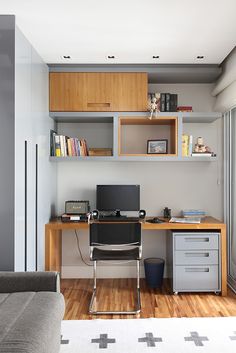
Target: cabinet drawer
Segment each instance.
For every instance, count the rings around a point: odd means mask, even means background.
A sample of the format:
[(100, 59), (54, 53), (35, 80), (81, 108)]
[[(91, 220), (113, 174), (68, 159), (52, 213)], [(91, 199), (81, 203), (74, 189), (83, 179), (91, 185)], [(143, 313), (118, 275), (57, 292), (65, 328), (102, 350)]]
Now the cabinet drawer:
[(182, 250), (178, 251), (175, 251), (175, 264), (178, 265), (218, 265), (219, 261), (219, 255), (218, 250)]
[(219, 277), (219, 269), (217, 265), (209, 266), (195, 266), (176, 266), (175, 268), (174, 291), (211, 291), (220, 290)]
[(218, 249), (219, 247), (219, 233), (187, 233), (181, 234), (177, 233), (179, 234), (174, 234), (174, 246), (175, 250), (186, 250), (205, 249), (203, 250), (210, 249)]

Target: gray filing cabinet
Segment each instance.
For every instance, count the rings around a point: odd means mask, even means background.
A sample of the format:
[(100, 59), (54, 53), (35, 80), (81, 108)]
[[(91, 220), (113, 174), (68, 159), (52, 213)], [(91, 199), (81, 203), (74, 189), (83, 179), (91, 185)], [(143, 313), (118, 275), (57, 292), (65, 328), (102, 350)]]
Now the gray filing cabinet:
[(221, 291), (221, 272), (220, 249), (220, 233), (210, 232), (172, 232), (172, 249), (173, 261), (172, 265), (173, 283), (173, 290), (176, 294), (179, 292), (194, 292), (212, 291), (217, 293)]

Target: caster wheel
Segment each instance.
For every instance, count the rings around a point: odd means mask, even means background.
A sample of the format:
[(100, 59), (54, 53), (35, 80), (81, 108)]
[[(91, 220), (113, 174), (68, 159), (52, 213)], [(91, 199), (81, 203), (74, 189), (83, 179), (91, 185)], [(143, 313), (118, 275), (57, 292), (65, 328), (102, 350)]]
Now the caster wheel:
[(174, 291), (174, 295), (178, 295), (178, 294), (177, 290), (175, 293)]
[(220, 294), (220, 292), (215, 292), (215, 295), (219, 296)]

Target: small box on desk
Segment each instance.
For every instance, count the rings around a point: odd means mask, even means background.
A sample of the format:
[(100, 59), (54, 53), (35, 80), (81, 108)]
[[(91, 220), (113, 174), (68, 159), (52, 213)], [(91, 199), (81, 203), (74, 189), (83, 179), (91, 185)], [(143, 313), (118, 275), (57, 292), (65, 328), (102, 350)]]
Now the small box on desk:
[(61, 221), (65, 223), (72, 222), (87, 222), (88, 220), (88, 219), (87, 215), (76, 215), (68, 214), (64, 213), (66, 214), (62, 214), (61, 219)]

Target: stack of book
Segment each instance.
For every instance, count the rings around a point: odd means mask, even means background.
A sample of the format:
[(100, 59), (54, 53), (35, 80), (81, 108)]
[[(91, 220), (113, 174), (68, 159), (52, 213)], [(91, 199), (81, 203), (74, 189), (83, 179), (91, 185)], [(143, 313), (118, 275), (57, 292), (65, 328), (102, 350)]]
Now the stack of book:
[(191, 135), (183, 134), (182, 137), (182, 156), (185, 157), (192, 156), (193, 142), (193, 136)]
[(206, 212), (204, 210), (198, 209), (186, 209), (182, 211), (182, 216), (185, 218), (202, 218), (206, 217)]
[(88, 156), (89, 154), (86, 140), (84, 139), (79, 140), (78, 138), (71, 138), (67, 136), (62, 135), (58, 135), (54, 132), (52, 132), (51, 135), (51, 142), (50, 147), (51, 151), (51, 156), (61, 157), (82, 156)]
[(175, 112), (177, 111), (178, 99), (178, 95), (176, 94), (165, 93), (161, 93), (160, 98), (160, 111), (163, 112)]

